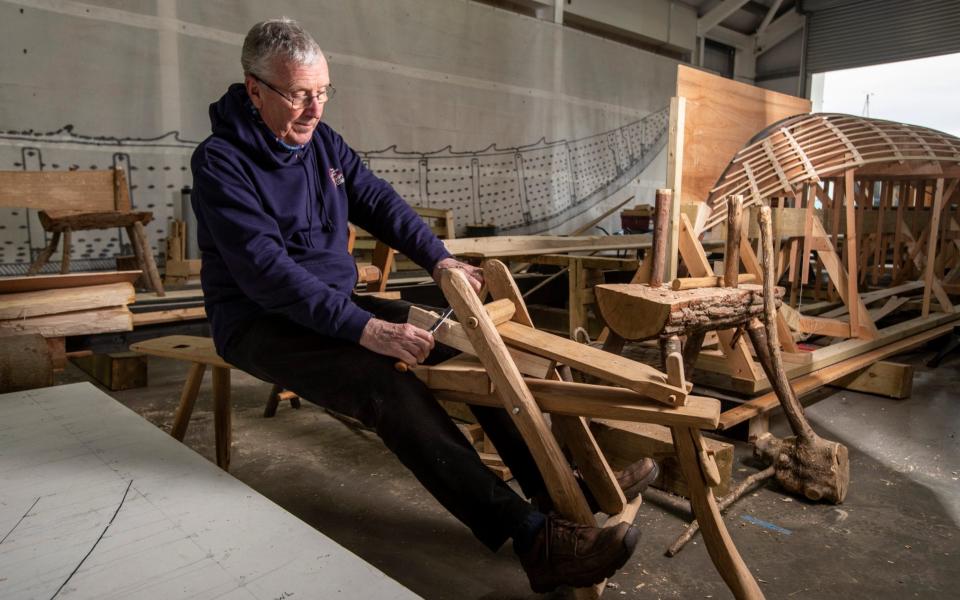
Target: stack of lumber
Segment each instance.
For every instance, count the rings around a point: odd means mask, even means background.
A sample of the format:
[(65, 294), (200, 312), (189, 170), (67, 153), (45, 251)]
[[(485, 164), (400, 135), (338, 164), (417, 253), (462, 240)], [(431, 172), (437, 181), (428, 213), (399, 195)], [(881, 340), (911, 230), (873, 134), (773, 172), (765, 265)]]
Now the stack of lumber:
[(135, 300), (135, 292), (132, 283), (140, 275), (140, 270), (43, 276), (0, 278), (0, 338), (24, 334), (38, 334), (48, 339), (70, 336), (133, 330), (132, 314), (127, 305)]

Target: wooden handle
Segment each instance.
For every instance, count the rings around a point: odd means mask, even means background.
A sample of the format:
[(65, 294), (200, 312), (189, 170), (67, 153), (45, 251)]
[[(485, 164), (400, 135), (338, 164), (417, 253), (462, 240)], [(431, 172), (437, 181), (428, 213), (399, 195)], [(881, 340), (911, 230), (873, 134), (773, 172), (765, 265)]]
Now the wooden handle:
[(403, 373), (408, 372), (410, 368), (408, 364), (403, 361), (397, 361), (394, 366), (397, 371)]
[(371, 283), (380, 281), (382, 274), (379, 268), (373, 265), (357, 265), (358, 277), (358, 281), (361, 283)]
[(655, 215), (652, 252), (650, 286), (655, 287), (662, 285), (667, 260), (666, 252), (672, 201), (672, 189), (658, 189), (656, 193), (655, 206)]
[[(673, 280), (671, 286), (674, 291), (710, 287), (724, 287), (725, 282), (724, 277), (718, 276), (706, 276), (704, 277), (692, 277), (678, 278)], [(737, 277), (738, 283), (755, 283), (757, 280), (756, 276), (752, 274), (741, 273)]]
[(739, 195), (730, 195), (727, 200), (727, 215), (728, 223), (724, 262), (724, 287), (733, 288), (738, 288), (738, 276), (740, 263), (739, 250), (742, 226), (742, 213), (743, 197)]

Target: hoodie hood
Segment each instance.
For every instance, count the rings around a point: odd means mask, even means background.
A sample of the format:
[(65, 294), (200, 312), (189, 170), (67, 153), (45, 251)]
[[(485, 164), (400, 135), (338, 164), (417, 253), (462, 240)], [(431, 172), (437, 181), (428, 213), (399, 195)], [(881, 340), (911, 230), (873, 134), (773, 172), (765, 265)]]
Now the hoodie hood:
[(258, 111), (251, 101), (243, 84), (235, 83), (230, 86), (227, 93), (209, 107), (209, 114), (213, 135), (219, 136), (235, 145), (257, 161), (262, 168), (268, 169), (285, 168), (296, 164), (305, 158), (310, 148), (310, 143), (294, 152), (281, 146), (276, 137), (262, 120)]

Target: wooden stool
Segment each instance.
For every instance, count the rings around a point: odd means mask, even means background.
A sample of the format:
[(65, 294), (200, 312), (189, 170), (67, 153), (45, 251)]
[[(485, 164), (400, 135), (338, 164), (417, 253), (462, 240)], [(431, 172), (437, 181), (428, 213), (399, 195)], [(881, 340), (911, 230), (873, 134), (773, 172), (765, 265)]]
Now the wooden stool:
[[(31, 184), (30, 193), (50, 196), (51, 207), (39, 211), (40, 222), (44, 230), (50, 232), (50, 241), (33, 262), (26, 274), (35, 275), (48, 263), (63, 236), (63, 259), (60, 264), (60, 273), (70, 273), (71, 239), (74, 231), (122, 227), (126, 230), (138, 264), (146, 279), (159, 297), (164, 295), (163, 286), (144, 226), (153, 220), (153, 213), (148, 211), (131, 211), (130, 192), (123, 169), (113, 169), (111, 173), (56, 173), (54, 178), (44, 179), (44, 173), (22, 173), (18, 176), (32, 178), (22, 184)], [(77, 190), (91, 197), (101, 198), (100, 202), (86, 205), (74, 204), (75, 208), (65, 208), (70, 205), (63, 198), (69, 195)]]
[[(182, 335), (175, 335), (151, 339), (130, 345), (130, 350), (144, 354), (188, 361), (191, 366), (182, 390), (179, 404), (175, 413), (171, 436), (183, 442), (207, 365), (213, 368), (213, 398), (216, 462), (225, 471), (229, 471), (231, 438), (230, 370), (234, 368), (217, 354), (211, 338)], [(288, 399), (294, 408), (300, 408), (300, 399), (290, 392), (285, 392), (281, 386), (273, 385), (263, 416), (270, 417), (275, 415), (280, 400)]]

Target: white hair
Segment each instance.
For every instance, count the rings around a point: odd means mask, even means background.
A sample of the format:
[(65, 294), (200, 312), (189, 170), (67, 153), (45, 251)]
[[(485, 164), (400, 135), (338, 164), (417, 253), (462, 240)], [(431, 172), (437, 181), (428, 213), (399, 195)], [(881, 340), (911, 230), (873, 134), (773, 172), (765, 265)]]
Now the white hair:
[(246, 35), (242, 48), (241, 63), (244, 73), (262, 77), (268, 76), (271, 67), (270, 63), (276, 58), (302, 65), (313, 65), (323, 54), (317, 42), (295, 20), (284, 17), (260, 22), (253, 26)]

